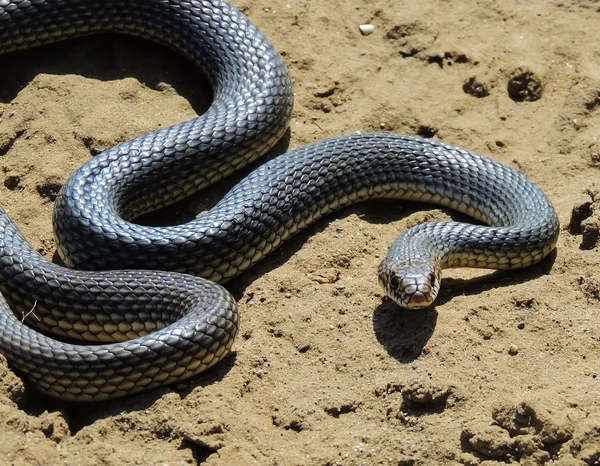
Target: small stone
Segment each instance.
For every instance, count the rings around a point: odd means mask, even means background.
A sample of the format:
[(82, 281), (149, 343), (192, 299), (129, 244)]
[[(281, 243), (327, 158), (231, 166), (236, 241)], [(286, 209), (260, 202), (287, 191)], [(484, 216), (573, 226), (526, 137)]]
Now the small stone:
[(453, 393), (454, 387), (446, 385), (425, 385), (418, 382), (413, 382), (402, 391), (403, 402), (408, 406), (417, 407), (432, 407), (445, 408), (447, 402), (449, 398)]
[(324, 268), (317, 270), (313, 273), (308, 276), (309, 279), (320, 284), (333, 283), (339, 280), (340, 276), (340, 272), (338, 270), (331, 268)]
[(513, 344), (513, 345), (510, 346), (508, 351), (510, 355), (516, 355), (519, 353), (520, 349), (518, 346)]
[(358, 26), (362, 34), (365, 36), (372, 34), (374, 31), (374, 26), (371, 24), (362, 24)]
[(520, 322), (517, 324), (517, 328), (521, 330), (523, 330), (525, 328), (525, 324), (524, 322)]

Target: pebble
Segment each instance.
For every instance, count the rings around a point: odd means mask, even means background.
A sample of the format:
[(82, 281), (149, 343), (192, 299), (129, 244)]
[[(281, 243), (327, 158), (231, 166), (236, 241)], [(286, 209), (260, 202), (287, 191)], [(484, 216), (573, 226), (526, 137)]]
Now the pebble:
[(513, 345), (510, 346), (508, 351), (510, 355), (516, 355), (519, 353), (520, 349), (518, 346), (513, 344)]
[(365, 36), (372, 34), (374, 31), (374, 26), (371, 24), (362, 24), (358, 26), (362, 34)]

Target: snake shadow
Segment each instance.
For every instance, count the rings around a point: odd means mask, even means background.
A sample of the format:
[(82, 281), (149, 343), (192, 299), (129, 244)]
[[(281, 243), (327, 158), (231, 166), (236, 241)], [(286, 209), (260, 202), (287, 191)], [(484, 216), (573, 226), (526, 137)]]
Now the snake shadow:
[[(466, 279), (448, 277), (447, 270), (444, 274), (442, 286), (433, 307), (450, 302), (454, 296), (461, 295), (470, 296), (497, 288), (512, 286), (535, 279), (550, 273), (557, 255), (555, 250), (537, 264), (523, 269), (505, 270), (497, 270), (493, 271), (481, 269), (482, 276)], [(400, 220), (417, 212), (442, 211), (451, 217), (451, 221), (485, 225), (471, 217), (449, 209), (430, 204), (410, 201), (383, 200), (383, 201), (370, 201), (366, 203), (357, 205), (357, 214), (365, 221), (375, 224), (387, 223)], [(377, 203), (377, 206), (369, 205), (371, 202)], [(435, 215), (431, 220), (436, 221)]]
[(477, 295), (489, 290), (512, 286), (530, 281), (550, 273), (557, 256), (556, 250), (553, 250), (548, 256), (538, 263), (525, 269), (507, 270), (498, 270), (480, 277), (468, 279), (459, 279), (450, 277), (444, 278), (443, 286), (436, 300), (437, 305), (443, 304), (452, 300), (454, 296), (461, 295), (466, 296)]
[(157, 388), (114, 400), (101, 401), (89, 403), (77, 403), (55, 399), (47, 396), (31, 387), (27, 387), (24, 397), (18, 402), (18, 407), (30, 415), (38, 416), (45, 412), (59, 411), (65, 416), (72, 437), (82, 429), (100, 420), (125, 414), (144, 411), (150, 408), (168, 393), (176, 393), (183, 399), (195, 390), (214, 385), (224, 379), (235, 365), (237, 356), (234, 350), (229, 355), (213, 367), (204, 372), (178, 383)]
[[(528, 281), (549, 273), (557, 254), (553, 254), (531, 268), (509, 271), (498, 271), (470, 279), (445, 278), (434, 307), (427, 310), (408, 311), (400, 309), (392, 300), (385, 297), (373, 312), (373, 328), (377, 339), (390, 356), (405, 364), (411, 363), (420, 357), (435, 330), (438, 316), (436, 306), (449, 302), (457, 295), (474, 295), (499, 287), (505, 287)], [(414, 213), (439, 209), (429, 204), (388, 200), (374, 200), (348, 207), (332, 214), (310, 226), (290, 239), (279, 249), (239, 276), (224, 284), (237, 300), (242, 299), (247, 288), (260, 277), (284, 264), (301, 249), (310, 237), (326, 229), (328, 225), (352, 215), (356, 215), (369, 223), (387, 223), (400, 220)], [(185, 397), (195, 389), (213, 384), (224, 378), (235, 363), (235, 353), (210, 370), (179, 384), (146, 392), (118, 400), (92, 404), (81, 413), (77, 406), (47, 398), (32, 407), (42, 411), (54, 406), (66, 413), (73, 433), (97, 420), (122, 413), (146, 409), (167, 393), (174, 391)], [(151, 225), (164, 224), (175, 224), (194, 218), (201, 211), (207, 210), (220, 200), (241, 175), (238, 175), (203, 193), (199, 193), (174, 205), (137, 219), (137, 222)], [(286, 151), (289, 141), (289, 132), (269, 156), (273, 156)], [(469, 217), (444, 209), (456, 221), (473, 222)]]
[[(0, 103), (11, 103), (39, 74), (62, 75), (76, 75), (104, 82), (134, 78), (148, 88), (165, 93), (165, 84), (171, 87), (166, 92), (175, 92), (188, 101), (193, 110), (199, 115), (206, 112), (213, 100), (213, 89), (203, 72), (181, 56), (167, 48), (148, 41), (128, 36), (106, 34), (75, 39), (22, 51), (0, 55)], [(236, 357), (234, 352), (217, 365), (209, 370), (178, 384), (149, 391), (116, 400), (86, 404), (71, 403), (51, 398), (29, 387), (18, 401), (19, 407), (28, 414), (39, 415), (45, 411), (60, 411), (64, 413), (72, 435), (87, 426), (101, 419), (129, 412), (146, 410), (167, 393), (176, 392), (183, 398), (196, 388), (213, 385), (225, 377), (234, 365)], [(60, 263), (59, 256), (55, 253), (55, 262)]]
[(556, 258), (555, 250), (550, 255), (539, 263), (527, 269), (507, 271), (495, 271), (484, 276), (470, 279), (445, 278), (439, 294), (433, 307), (425, 310), (408, 310), (402, 309), (390, 299), (385, 297), (380, 305), (375, 309), (373, 317), (373, 326), (377, 340), (389, 354), (401, 363), (410, 363), (418, 359), (425, 349), (426, 344), (434, 333), (438, 315), (437, 306), (450, 302), (457, 295), (467, 296), (480, 294), (491, 289), (512, 286), (540, 277), (549, 273)]
[[(549, 273), (556, 258), (556, 250), (535, 266), (524, 269), (505, 271), (484, 271), (482, 276), (466, 279), (448, 277), (444, 278), (442, 287), (433, 307), (426, 310), (407, 311), (402, 309), (387, 296), (373, 312), (373, 328), (377, 339), (388, 354), (402, 363), (411, 363), (420, 357), (435, 330), (438, 314), (437, 307), (450, 302), (456, 296), (477, 295), (493, 289), (512, 286), (532, 280)], [(315, 234), (324, 230), (330, 223), (334, 223), (350, 215), (356, 215), (367, 222), (375, 224), (397, 221), (417, 212), (440, 210), (440, 207), (429, 204), (391, 200), (373, 200), (352, 206), (332, 214), (301, 232), (290, 240), (280, 249), (225, 285), (238, 301), (243, 297), (246, 288), (253, 282), (264, 274), (284, 264), (301, 249), (308, 239)], [(472, 218), (448, 209), (443, 209), (454, 221), (474, 223)]]
[(112, 34), (105, 34), (76, 39), (7, 54), (0, 56), (0, 70), (9, 70), (0, 74), (0, 103), (9, 103), (40, 74), (64, 75), (73, 74), (102, 81), (113, 81), (133, 77), (149, 88), (160, 92), (164, 91), (164, 83), (169, 84), (177, 93), (188, 101), (197, 114), (202, 114), (207, 110), (213, 99), (213, 90), (203, 72), (181, 56), (165, 47), (148, 41), (128, 36)]
[[(107, 34), (91, 36), (6, 54), (0, 56), (0, 70), (10, 71), (0, 74), (0, 103), (11, 103), (39, 74), (62, 75), (76, 75), (105, 82), (133, 78), (152, 90), (164, 92), (166, 83), (180, 96), (187, 100), (198, 116), (206, 112), (213, 100), (213, 89), (203, 72), (181, 56), (167, 48), (148, 41), (128, 36)], [(24, 379), (27, 388), (18, 402), (19, 408), (31, 415), (39, 415), (46, 411), (59, 411), (64, 414), (72, 435), (101, 419), (148, 409), (166, 394), (175, 392), (184, 399), (195, 389), (213, 385), (223, 379), (235, 365), (236, 355), (233, 351), (229, 356), (208, 371), (179, 383), (115, 400), (83, 404), (62, 401), (47, 396), (29, 387)], [(172, 207), (149, 215), (146, 221), (150, 224), (165, 224), (176, 223), (190, 215), (187, 210), (180, 206), (181, 213)], [(207, 190), (208, 196), (203, 202), (208, 206), (215, 203), (238, 180), (233, 177), (217, 189)], [(272, 157), (287, 150), (290, 138), (289, 131), (267, 157)], [(202, 206), (202, 201), (197, 198), (188, 203)], [(55, 251), (53, 262), (63, 265)]]
[[(512, 286), (535, 279), (550, 273), (557, 256), (556, 249), (543, 260), (531, 267), (514, 270), (498, 270), (491, 272), (485, 271), (482, 276), (467, 279), (448, 277), (443, 278), (442, 288), (432, 308), (424, 310), (404, 310), (386, 296), (380, 305), (374, 310), (373, 325), (377, 340), (390, 355), (402, 363), (411, 363), (420, 357), (434, 332), (438, 316), (437, 307), (452, 301), (455, 297), (461, 295), (466, 296), (477, 295), (493, 289)], [(400, 219), (416, 212), (441, 209), (439, 207), (416, 202), (407, 203), (391, 201), (384, 201), (379, 208), (359, 207), (362, 218), (371, 223), (386, 223)], [(468, 216), (443, 208), (453, 221), (472, 223), (479, 223)]]
[(406, 364), (415, 361), (423, 352), (427, 343), (435, 331), (438, 314), (434, 309), (418, 310), (403, 310), (387, 296), (375, 310), (373, 316), (373, 326), (376, 338), (388, 354), (400, 362)]

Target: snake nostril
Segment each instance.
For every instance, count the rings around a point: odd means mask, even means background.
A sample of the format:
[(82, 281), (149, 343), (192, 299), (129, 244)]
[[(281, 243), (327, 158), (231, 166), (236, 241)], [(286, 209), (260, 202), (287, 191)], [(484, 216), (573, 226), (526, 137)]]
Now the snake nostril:
[(430, 286), (426, 284), (419, 285), (418, 290), (418, 291), (424, 295), (430, 293), (431, 289), (431, 287)]
[(403, 292), (408, 295), (413, 295), (419, 291), (417, 286), (416, 284), (412, 284), (403, 288)]

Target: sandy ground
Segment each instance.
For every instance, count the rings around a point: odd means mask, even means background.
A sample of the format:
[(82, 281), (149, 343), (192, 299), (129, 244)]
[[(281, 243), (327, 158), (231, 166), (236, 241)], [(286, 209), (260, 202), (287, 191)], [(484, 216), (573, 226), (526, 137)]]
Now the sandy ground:
[[(357, 131), (380, 131), (428, 136), (488, 155), (524, 172), (552, 198), (563, 224), (557, 254), (529, 270), (504, 274), (459, 269), (447, 273), (436, 307), (428, 312), (405, 313), (383, 297), (376, 281), (376, 266), (397, 233), (422, 221), (462, 217), (430, 206), (398, 202), (374, 202), (347, 209), (312, 227), (228, 287), (240, 301), (242, 324), (233, 354), (216, 368), (183, 384), (108, 403), (76, 407), (46, 399), (25, 385), (0, 357), (0, 457), (15, 465), (172, 465), (205, 463), (209, 465), (432, 465), (523, 464), (600, 465), (600, 256), (599, 252), (600, 192), (594, 184), (600, 172), (600, 6), (596, 0), (477, 1), (411, 0), (237, 0), (237, 4), (275, 44), (290, 67), (297, 93), (289, 147)], [(51, 225), (52, 201), (71, 172), (101, 150), (142, 133), (191, 118), (206, 107), (210, 93), (197, 71), (170, 52), (149, 43), (112, 37), (88, 39), (0, 58), (0, 201), (33, 244), (50, 259), (54, 253)], [(182, 208), (202, 210), (207, 203), (201, 195)], [(357, 25), (372, 22), (376, 32), (362, 37)]]

